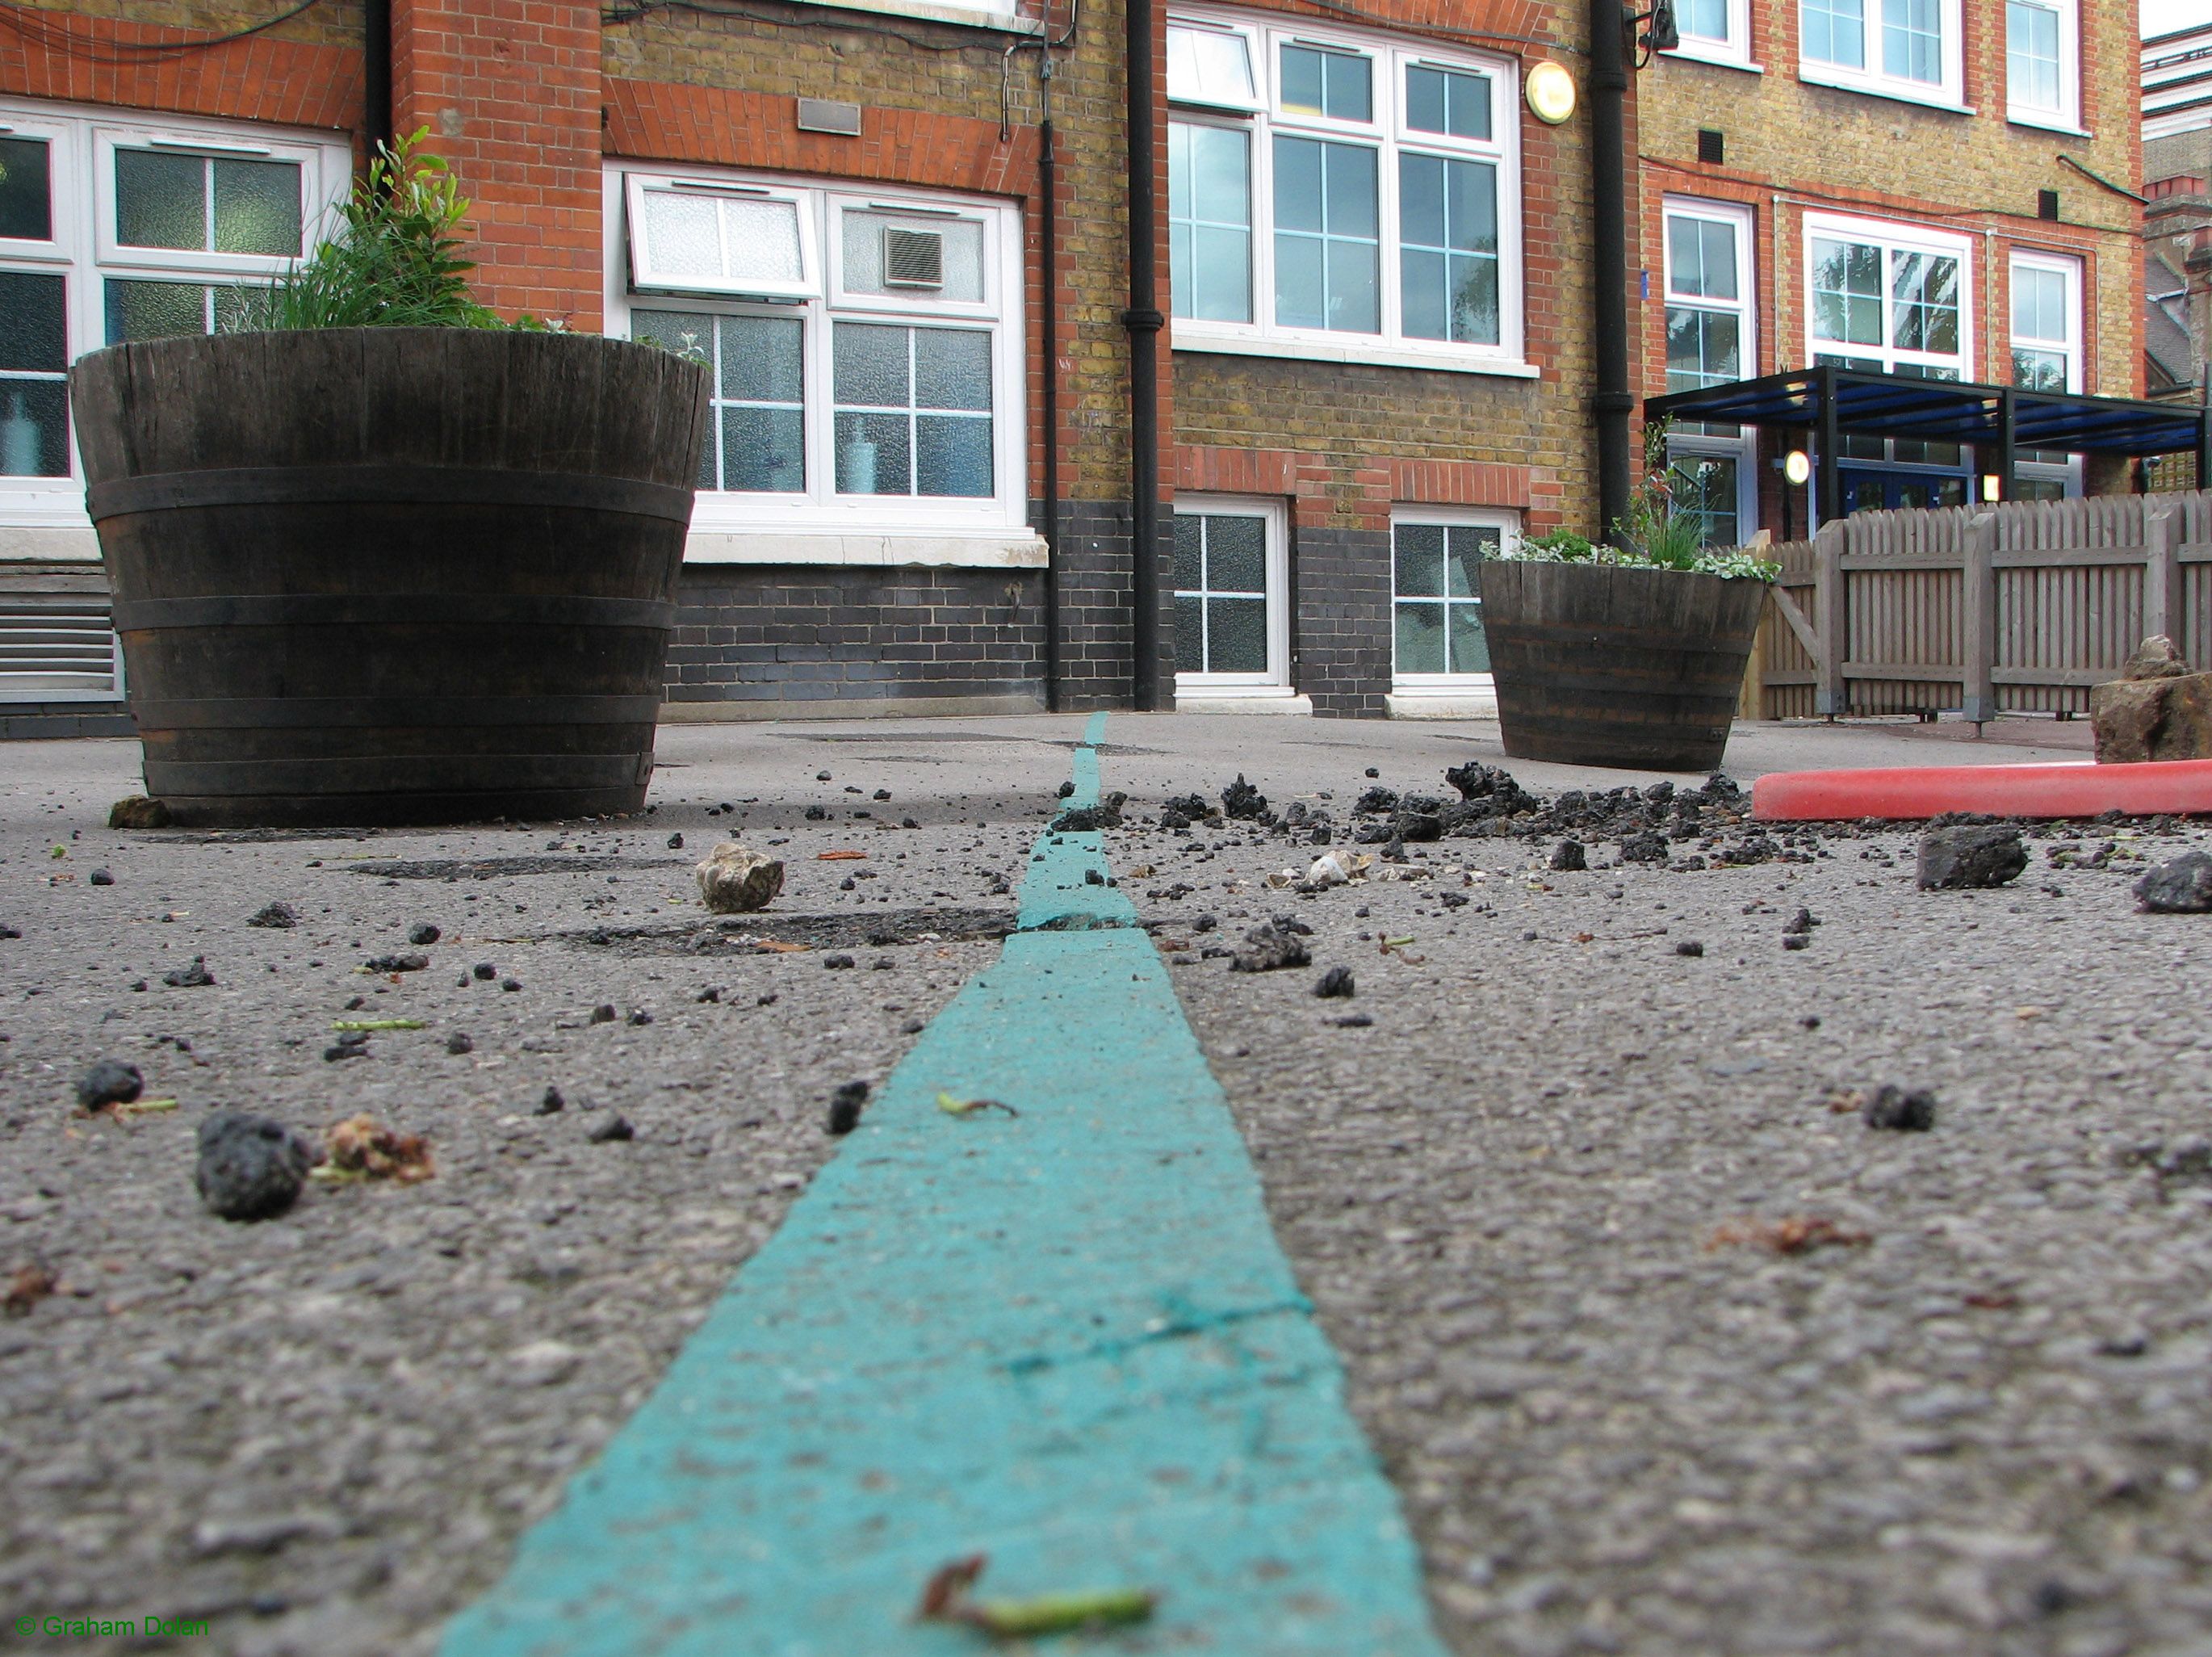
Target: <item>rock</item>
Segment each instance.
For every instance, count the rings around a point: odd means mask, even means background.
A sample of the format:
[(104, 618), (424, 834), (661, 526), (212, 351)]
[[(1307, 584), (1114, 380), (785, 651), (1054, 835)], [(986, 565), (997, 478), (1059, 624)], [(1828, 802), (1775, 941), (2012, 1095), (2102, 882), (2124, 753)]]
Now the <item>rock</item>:
[(1247, 948), (1232, 954), (1231, 972), (1255, 972), (1306, 966), (1310, 964), (1310, 953), (1304, 940), (1279, 917), (1246, 932)]
[(170, 826), (171, 816), (167, 807), (157, 799), (138, 795), (126, 797), (112, 804), (108, 822), (108, 828), (125, 830), (150, 830)]
[(497, 978), (499, 975), (496, 966), (489, 962), (478, 962), (471, 969), (472, 977), (479, 982), (489, 982)]
[(1349, 967), (1336, 966), (1327, 970), (1314, 987), (1314, 996), (1322, 998), (1350, 998), (1356, 993), (1354, 976)]
[(317, 1156), (313, 1146), (300, 1134), (270, 1118), (224, 1109), (203, 1120), (198, 1133), (197, 1188), (208, 1209), (222, 1218), (241, 1221), (260, 1220), (279, 1215), (294, 1203)]
[(404, 973), (425, 970), (429, 964), (428, 957), (414, 953), (385, 954), (374, 958), (365, 963), (366, 970), (374, 974)]
[(613, 1113), (588, 1130), (586, 1138), (592, 1143), (620, 1142), (635, 1140), (635, 1130), (626, 1118), (618, 1113)]
[(410, 944), (427, 947), (436, 944), (442, 935), (440, 927), (425, 923), (416, 924), (410, 929), (408, 936), (408, 941)]
[(216, 981), (213, 974), (206, 968), (204, 957), (196, 955), (187, 966), (163, 974), (162, 982), (171, 987), (202, 987), (212, 985)]
[(1680, 941), (1674, 945), (1674, 953), (1679, 956), (1688, 958), (1702, 958), (1705, 951), (1702, 942), (1695, 941)]
[(1553, 871), (1571, 872), (1586, 870), (1588, 867), (1585, 846), (1578, 840), (1571, 838), (1562, 840), (1555, 849), (1550, 859), (1549, 867)]
[(740, 913), (761, 910), (775, 899), (784, 889), (784, 863), (731, 840), (716, 845), (696, 868), (695, 874), (707, 908), (714, 913)]
[(580, 1354), (572, 1346), (556, 1339), (544, 1339), (526, 1343), (507, 1354), (510, 1377), (517, 1386), (539, 1386), (556, 1385), (570, 1378), (580, 1362)]
[(2123, 667), (2122, 679), (2136, 681), (2187, 676), (2191, 671), (2172, 640), (2162, 634), (2144, 638)]
[(112, 873), (105, 868), (93, 869), (87, 876), (87, 885), (95, 886), (110, 886), (115, 883)]
[(611, 1003), (600, 1003), (593, 1008), (589, 1016), (589, 1024), (595, 1025), (614, 1022), (617, 1016), (617, 1008)]
[(1884, 1083), (1867, 1099), (1862, 1112), (1869, 1128), (1906, 1131), (1927, 1131), (1934, 1125), (1937, 1100), (1929, 1089), (1907, 1091), (1893, 1084)]
[(1925, 833), (1920, 842), (1917, 880), (1922, 889), (1996, 888), (2010, 881), (2026, 868), (2028, 859), (2018, 827), (2002, 823), (1935, 828)]
[(2132, 763), (2212, 758), (2212, 673), (2124, 679), (2095, 685), (2090, 691), (2090, 713), (2098, 763)]
[(1668, 843), (1664, 836), (1654, 830), (1632, 835), (1622, 840), (1620, 857), (1622, 862), (1641, 863), (1664, 863), (1668, 856)]
[(325, 1062), (337, 1062), (348, 1059), (368, 1057), (368, 1032), (347, 1032), (340, 1034), (334, 1044), (325, 1049), (323, 1056)]
[(2160, 913), (2212, 913), (2212, 856), (2198, 850), (2183, 855), (2145, 874), (2133, 886), (2142, 911)]
[(473, 1052), (475, 1045), (471, 1038), (465, 1033), (456, 1032), (448, 1037), (445, 1050), (451, 1055), (465, 1055)]
[(665, 843), (667, 849), (680, 850), (684, 848), (684, 838), (680, 832), (670, 835)]
[(854, 958), (848, 953), (840, 952), (824, 955), (823, 965), (826, 970), (846, 970), (854, 968), (855, 965)]
[(1401, 810), (1392, 819), (1392, 839), (1398, 843), (1433, 843), (1443, 838), (1443, 823), (1441, 814)]
[(648, 1026), (653, 1023), (653, 1015), (649, 1010), (642, 1008), (634, 1008), (628, 1016), (626, 1022), (631, 1027), (640, 1027)]
[(1241, 771), (1235, 782), (1222, 790), (1223, 814), (1232, 819), (1258, 820), (1267, 813), (1267, 802), (1264, 795), (1247, 782)]
[(508, 976), (501, 980), (501, 989), (506, 992), (519, 992), (524, 988), (523, 983), (517, 977)]
[(863, 1079), (841, 1084), (833, 1093), (827, 1118), (827, 1132), (832, 1136), (840, 1136), (851, 1133), (857, 1125), (870, 1091), (870, 1084)]
[(266, 929), (287, 929), (297, 927), (300, 919), (297, 911), (290, 905), (282, 900), (273, 900), (248, 917), (246, 923), (250, 927)]
[(1127, 799), (1126, 793), (1113, 791), (1097, 806), (1068, 808), (1059, 813), (1049, 825), (1050, 832), (1096, 832), (1121, 827), (1122, 823), (1121, 807)]
[(549, 1085), (532, 1114), (542, 1116), (557, 1113), (565, 1109), (566, 1100), (557, 1086)]
[(1788, 951), (1802, 951), (1810, 947), (1810, 935), (1785, 933), (1782, 940), (1784, 948)]
[(125, 1061), (102, 1060), (88, 1069), (76, 1083), (76, 1097), (81, 1108), (89, 1112), (109, 1104), (135, 1102), (142, 1094), (144, 1082), (139, 1068)]
[(1785, 936), (1808, 935), (1821, 923), (1807, 908), (1801, 907), (1782, 929)]

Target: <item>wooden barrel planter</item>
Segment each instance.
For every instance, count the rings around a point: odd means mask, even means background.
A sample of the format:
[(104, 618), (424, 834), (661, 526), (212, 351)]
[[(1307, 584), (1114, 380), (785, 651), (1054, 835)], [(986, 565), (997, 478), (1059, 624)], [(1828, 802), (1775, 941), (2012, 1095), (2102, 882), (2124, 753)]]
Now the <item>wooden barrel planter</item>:
[(183, 825), (289, 826), (412, 824), (611, 814), (640, 809), (650, 779), (666, 649), (708, 403), (706, 371), (660, 350), (596, 337), (486, 330), (390, 329), (239, 334), (131, 344), (88, 355), (70, 372), (70, 397), (151, 794)]
[(1486, 561), (1480, 572), (1483, 624), (1489, 642), (1504, 751), (1524, 759), (1669, 771), (1705, 771), (1721, 764), (1765, 595), (1764, 583), (1752, 580), (1582, 564)]

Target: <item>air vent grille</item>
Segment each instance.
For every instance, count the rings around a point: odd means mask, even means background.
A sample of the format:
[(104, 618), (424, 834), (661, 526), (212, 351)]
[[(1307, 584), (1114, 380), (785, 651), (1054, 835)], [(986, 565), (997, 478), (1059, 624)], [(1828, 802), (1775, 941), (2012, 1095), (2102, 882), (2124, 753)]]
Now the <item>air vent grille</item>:
[(119, 696), (117, 644), (106, 602), (82, 595), (0, 594), (0, 701), (113, 699)]
[(886, 227), (884, 231), (883, 279), (886, 287), (914, 289), (941, 289), (944, 285), (943, 235), (937, 232)]
[(1721, 131), (1713, 129), (1699, 129), (1698, 132), (1698, 159), (1702, 165), (1724, 165), (1724, 135)]

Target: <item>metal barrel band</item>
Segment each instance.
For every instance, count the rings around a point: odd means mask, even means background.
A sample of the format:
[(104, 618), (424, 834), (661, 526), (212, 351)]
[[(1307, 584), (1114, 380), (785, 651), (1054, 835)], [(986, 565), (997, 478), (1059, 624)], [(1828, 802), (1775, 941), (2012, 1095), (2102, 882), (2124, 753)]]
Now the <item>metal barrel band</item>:
[(368, 728), (496, 728), (550, 725), (648, 724), (656, 722), (663, 698), (657, 695), (566, 695), (529, 697), (364, 697), (174, 698), (135, 701), (132, 709), (143, 729), (161, 731), (240, 729)]
[(178, 509), (288, 505), (469, 505), (606, 511), (690, 524), (693, 491), (690, 487), (587, 474), (481, 467), (399, 465), (323, 466), (248, 467), (151, 474), (96, 483), (88, 490), (88, 513), (95, 523), (111, 517)]
[(392, 757), (385, 759), (291, 758), (246, 760), (165, 760), (149, 755), (143, 765), (149, 791), (155, 795), (264, 795), (384, 793), (495, 793), (509, 789), (618, 789), (633, 786), (650, 772), (650, 760), (630, 754), (512, 754), (453, 756), (434, 754)]
[(118, 601), (112, 607), (112, 625), (118, 633), (214, 627), (364, 626), (441, 624), (469, 629), (516, 625), (668, 630), (675, 626), (676, 605), (655, 600), (579, 594), (318, 594), (227, 595)]

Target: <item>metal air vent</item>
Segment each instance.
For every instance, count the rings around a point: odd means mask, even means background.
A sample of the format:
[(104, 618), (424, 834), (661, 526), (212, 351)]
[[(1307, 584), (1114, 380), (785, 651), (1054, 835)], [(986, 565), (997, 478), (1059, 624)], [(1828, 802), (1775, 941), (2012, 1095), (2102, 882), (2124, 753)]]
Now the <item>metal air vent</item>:
[(118, 643), (111, 627), (107, 600), (90, 595), (9, 594), (0, 597), (0, 702), (33, 700), (118, 699)]
[(933, 289), (944, 287), (943, 235), (939, 232), (917, 230), (885, 226), (884, 232), (883, 278), (885, 287)]

